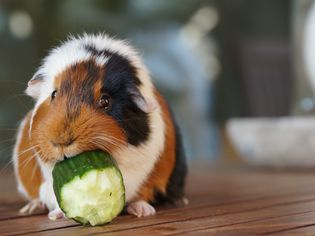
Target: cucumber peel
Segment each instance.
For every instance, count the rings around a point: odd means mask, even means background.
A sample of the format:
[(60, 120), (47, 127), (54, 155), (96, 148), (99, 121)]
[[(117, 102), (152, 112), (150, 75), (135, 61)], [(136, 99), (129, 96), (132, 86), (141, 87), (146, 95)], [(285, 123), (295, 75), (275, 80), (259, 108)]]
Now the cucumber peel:
[(108, 154), (101, 151), (92, 151), (79, 154), (79, 155), (56, 164), (52, 172), (54, 181), (53, 185), (55, 194), (60, 208), (65, 213), (66, 217), (71, 218), (84, 225), (89, 224), (93, 226), (98, 225), (102, 225), (111, 221), (123, 210), (125, 203), (125, 192), (122, 175), (113, 159)]

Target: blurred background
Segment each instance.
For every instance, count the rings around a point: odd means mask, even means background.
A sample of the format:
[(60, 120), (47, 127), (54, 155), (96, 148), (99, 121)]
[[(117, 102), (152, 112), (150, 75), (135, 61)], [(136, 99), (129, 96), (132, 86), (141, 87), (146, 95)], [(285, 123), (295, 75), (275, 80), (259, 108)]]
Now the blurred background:
[(170, 102), (182, 131), (189, 159), (234, 160), (244, 160), (256, 164), (302, 166), (315, 165), (315, 117), (315, 102), (314, 98), (315, 84), (315, 40), (315, 0), (171, 0), (89, 0), (0, 0), (0, 163), (7, 163), (10, 158), (16, 128), (19, 121), (32, 106), (33, 102), (23, 94), (26, 84), (39, 65), (42, 57), (53, 47), (70, 34), (79, 34), (83, 32), (106, 32), (119, 38), (126, 38), (139, 50), (152, 74), (154, 82)]

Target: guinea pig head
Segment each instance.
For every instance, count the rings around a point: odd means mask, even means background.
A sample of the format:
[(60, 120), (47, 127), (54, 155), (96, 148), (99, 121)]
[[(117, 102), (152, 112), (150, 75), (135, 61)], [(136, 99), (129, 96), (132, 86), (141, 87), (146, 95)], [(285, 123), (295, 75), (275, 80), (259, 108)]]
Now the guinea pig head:
[(90, 57), (83, 60), (76, 61), (65, 67), (51, 79), (40, 70), (29, 83), (26, 92), (37, 100), (32, 116), (30, 132), (30, 140), (40, 158), (47, 163), (53, 163), (76, 155), (85, 151), (100, 149), (110, 153), (127, 145), (139, 145), (147, 139), (150, 131), (149, 120), (150, 107), (148, 102), (141, 92), (140, 87), (144, 86), (139, 77), (137, 70), (127, 58), (116, 53), (110, 53), (101, 64), (91, 49), (87, 52)]

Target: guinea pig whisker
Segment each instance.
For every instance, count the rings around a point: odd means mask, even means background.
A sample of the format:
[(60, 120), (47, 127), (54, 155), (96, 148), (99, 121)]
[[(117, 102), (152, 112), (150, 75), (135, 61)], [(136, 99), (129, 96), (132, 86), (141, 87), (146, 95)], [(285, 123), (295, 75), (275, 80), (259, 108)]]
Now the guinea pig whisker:
[[(10, 164), (14, 163), (14, 160), (12, 159), (6, 163), (5, 166), (3, 166), (0, 170), (0, 174), (2, 174), (10, 165)], [(13, 145), (10, 145), (0, 150), (0, 153), (4, 152), (4, 151), (12, 149), (14, 147), (14, 143)]]
[(39, 152), (37, 152), (38, 156), (44, 161), (47, 161), (48, 159), (48, 154), (44, 155), (39, 149)]
[[(32, 171), (31, 179), (33, 179), (35, 172), (36, 169), (34, 165), (34, 167)], [(35, 154), (38, 156), (42, 156), (38, 153), (40, 152), (35, 151)]]
[(6, 142), (4, 142), (0, 143), (1, 144), (0, 147), (1, 145), (0, 153), (4, 153), (9, 150), (11, 154), (13, 147), (14, 149), (15, 144), (8, 141)]
[(108, 152), (109, 152), (109, 150), (106, 146), (101, 143), (93, 141), (90, 141), (90, 143), (97, 146), (102, 149), (103, 149)]
[(103, 146), (106, 146), (104, 142), (102, 141), (108, 142), (108, 140), (101, 139), (97, 138), (96, 138), (91, 141), (95, 144), (99, 144)]
[(22, 82), (17, 80), (11, 80), (13, 79), (7, 80), (2, 79), (1, 78), (0, 83), (8, 83), (9, 86), (10, 84), (11, 86), (12, 82), (25, 86), (25, 83)]
[(22, 93), (23, 94), (15, 94), (7, 98), (0, 103), (0, 105), (5, 104), (6, 104), (12, 100), (13, 99), (21, 97), (26, 97), (26, 94)]
[(98, 136), (95, 138), (110, 142), (118, 144), (122, 143), (122, 140), (116, 139), (113, 137)]
[(100, 138), (95, 138), (100, 141), (104, 141), (113, 145), (117, 147), (119, 147), (119, 145), (120, 143), (114, 141), (107, 138), (102, 138), (104, 137)]
[(21, 163), (22, 169), (21, 167), (21, 172), (24, 171), (24, 170), (29, 163), (35, 158), (37, 154), (35, 152), (33, 156), (32, 154), (32, 156), (27, 158), (27, 159), (22, 162)]
[(124, 140), (120, 139), (117, 138), (112, 136), (107, 133), (104, 132), (101, 132), (97, 134), (102, 134), (105, 136), (101, 136), (99, 137), (104, 137), (109, 139), (118, 141), (119, 142), (124, 143)]
[[(1, 143), (11, 141), (16, 139), (13, 137), (11, 138), (1, 140), (0, 144)], [(1, 131), (1, 130), (0, 129), (0, 131)]]
[[(37, 155), (37, 153), (33, 153), (35, 154), (31, 157), (29, 157), (29, 160), (28, 158), (26, 162), (25, 160), (23, 167), (21, 168), (25, 169), (28, 164), (33, 160), (34, 160), (34, 159)], [(33, 174), (35, 167), (34, 165), (32, 172), (31, 179), (33, 178)]]
[(36, 155), (36, 153), (34, 153), (30, 156), (29, 156), (23, 160), (19, 162), (22, 164), (24, 164), (26, 162), (30, 161), (30, 159), (33, 159)]
[(115, 137), (113, 137), (109, 135), (107, 134), (109, 133), (101, 132), (99, 133), (98, 133), (95, 135), (97, 139), (98, 138), (102, 138), (108, 140), (106, 139), (121, 141), (121, 140)]
[[(26, 161), (22, 163), (21, 162), (22, 169), (21, 167), (21, 171), (24, 171), (25, 169), (36, 156), (35, 154), (34, 156), (31, 157), (33, 158), (31, 158)], [(32, 168), (35, 169), (35, 166)], [(32, 172), (33, 174), (33, 169)], [(32, 175), (31, 178), (33, 177)]]
[(0, 148), (0, 153), (4, 152), (8, 150), (11, 150), (14, 146), (14, 144), (10, 145), (9, 145), (1, 149)]
[(114, 147), (119, 147), (119, 145), (115, 142), (112, 141), (112, 140), (101, 138), (96, 138), (92, 140), (94, 141), (94, 143), (103, 146), (101, 147), (105, 147), (108, 146), (104, 144), (104, 141), (111, 144), (112, 145), (116, 146)]
[(34, 149), (40, 145), (33, 145), (35, 146), (31, 146), (30, 148), (25, 149), (20, 153), (19, 154), (17, 157), (18, 158), (25, 153), (31, 151), (36, 150)]
[(109, 134), (104, 132), (105, 133), (101, 133), (104, 134), (105, 137), (108, 138), (116, 140), (123, 141), (123, 140), (115, 137)]
[(30, 179), (31, 181), (34, 177), (34, 175), (37, 168), (35, 167), (37, 166), (34, 166), (32, 172)]
[[(26, 166), (37, 156), (37, 152), (35, 151), (32, 156), (26, 158), (25, 160), (21, 161), (20, 162), (22, 167), (21, 171), (25, 169), (25, 165)], [(19, 156), (21, 156), (20, 154)]]
[[(27, 105), (26, 105), (22, 99), (19, 98), (21, 97), (16, 96), (18, 97), (16, 97), (18, 102), (22, 105), (24, 106), (24, 108), (28, 109)], [(14, 91), (12, 91), (8, 86), (7, 90), (12, 94), (15, 95)]]
[[(11, 160), (7, 162), (4, 166), (0, 168), (0, 174), (6, 170), (10, 165), (10, 164), (14, 163), (14, 161), (12, 158)], [(6, 151), (4, 150), (8, 150), (12, 149), (13, 145), (11, 145), (7, 147), (0, 150), (0, 153)]]
[(14, 125), (14, 126), (9, 125), (4, 123), (0, 123), (0, 127), (5, 128), (13, 128), (11, 129), (15, 128), (16, 131), (17, 127), (17, 126)]
[[(0, 128), (0, 132), (12, 131), (16, 131), (16, 128)], [(13, 137), (12, 139), (14, 139)], [(1, 127), (1, 126), (0, 125), (0, 127)]]
[(1, 168), (0, 173), (0, 177), (1, 175), (10, 165), (14, 163), (13, 159), (11, 160), (7, 163), (6, 163), (4, 167)]
[(34, 145), (33, 145), (28, 148), (27, 148), (21, 151), (23, 152), (19, 154), (22, 154), (27, 151), (29, 151), (33, 149), (34, 149), (40, 145), (38, 144)]
[[(121, 146), (116, 144), (110, 143), (108, 141), (106, 145), (103, 140), (93, 140), (95, 141), (91, 142), (99, 148), (108, 152), (111, 152), (112, 151), (112, 147), (111, 149), (110, 146), (118, 148), (118, 149), (122, 147)], [(109, 145), (107, 144), (109, 143)]]

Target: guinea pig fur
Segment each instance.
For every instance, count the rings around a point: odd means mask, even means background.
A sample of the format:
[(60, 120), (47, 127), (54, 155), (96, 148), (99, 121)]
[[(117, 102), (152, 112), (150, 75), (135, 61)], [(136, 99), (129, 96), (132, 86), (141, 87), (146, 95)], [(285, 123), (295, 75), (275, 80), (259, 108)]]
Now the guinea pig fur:
[(35, 99), (34, 108), (28, 113), (20, 125), (13, 154), (13, 159), (19, 191), (30, 201), (21, 212), (31, 212), (38, 207), (46, 207), (50, 210), (49, 217), (55, 219), (63, 216), (54, 195), (53, 189), (52, 170), (55, 163), (66, 158), (70, 158), (84, 151), (99, 149), (110, 153), (116, 161), (123, 175), (126, 194), (127, 212), (138, 217), (156, 214), (153, 205), (162, 202), (175, 202), (183, 199), (184, 180), (186, 175), (186, 165), (185, 156), (179, 132), (166, 102), (153, 84), (146, 68), (135, 50), (124, 41), (113, 39), (104, 34), (92, 35), (85, 34), (80, 37), (71, 37), (59, 46), (50, 51), (40, 67), (28, 84), (26, 93)]

